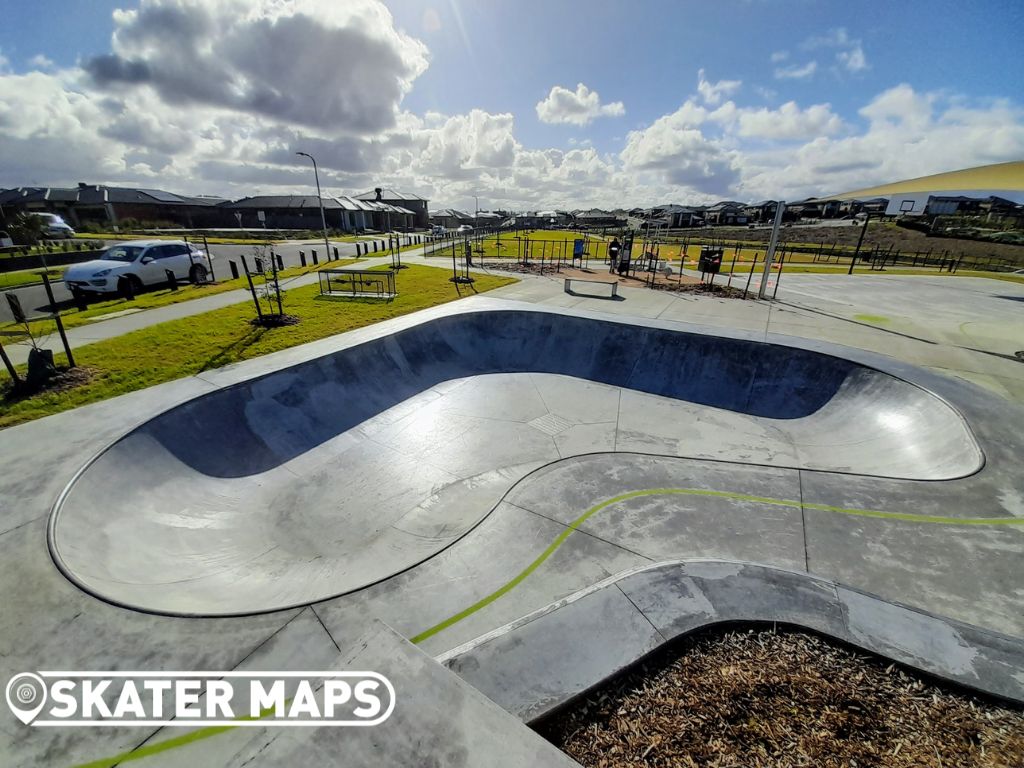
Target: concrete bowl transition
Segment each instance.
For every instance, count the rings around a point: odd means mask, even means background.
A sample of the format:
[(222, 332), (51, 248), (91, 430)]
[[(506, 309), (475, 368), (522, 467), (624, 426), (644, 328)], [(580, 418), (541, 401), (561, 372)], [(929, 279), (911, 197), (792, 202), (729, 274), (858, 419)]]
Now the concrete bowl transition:
[(501, 310), (451, 314), (197, 398), (149, 420), (109, 446), (78, 473), (55, 504), (50, 527), (50, 550), (62, 571), (83, 589), (110, 602), (146, 611), (179, 615), (239, 615), (301, 605), (358, 590), (413, 567), (453, 544), (488, 516), (512, 487), (541, 467), (570, 456), (606, 452), (641, 453), (919, 481), (953, 480), (978, 472), (984, 456), (962, 416), (942, 398), (897, 376), (839, 357), (790, 346), (544, 312)]

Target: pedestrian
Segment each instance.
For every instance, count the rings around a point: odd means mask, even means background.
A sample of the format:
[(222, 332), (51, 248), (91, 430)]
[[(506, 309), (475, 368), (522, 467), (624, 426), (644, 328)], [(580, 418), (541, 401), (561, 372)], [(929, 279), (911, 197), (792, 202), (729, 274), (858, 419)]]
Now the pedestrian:
[(617, 238), (613, 237), (612, 241), (608, 247), (608, 252), (610, 263), (609, 273), (615, 273), (617, 267), (619, 255), (621, 250), (621, 246)]

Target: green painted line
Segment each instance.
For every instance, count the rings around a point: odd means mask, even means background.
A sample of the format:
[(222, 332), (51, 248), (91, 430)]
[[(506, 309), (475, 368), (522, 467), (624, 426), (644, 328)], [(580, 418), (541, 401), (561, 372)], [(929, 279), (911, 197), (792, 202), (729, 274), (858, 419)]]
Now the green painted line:
[[(194, 743), (220, 734), (227, 731), (234, 730), (240, 726), (227, 725), (223, 726), (211, 726), (203, 728), (163, 741), (144, 746), (110, 757), (77, 765), (73, 768), (111, 768), (124, 762), (135, 761)], [(238, 721), (260, 719), (273, 712), (273, 708), (262, 709), (258, 717), (244, 716), (236, 718)]]
[[(593, 506), (573, 521), (520, 573), (493, 592), (459, 612), (410, 638), (412, 644), (419, 644), (451, 627), (498, 600), (519, 585), (549, 559), (569, 537), (589, 518), (608, 507), (634, 498), (665, 495), (681, 495), (707, 497), (793, 508), (801, 508), (834, 513), (905, 522), (946, 525), (1024, 525), (1024, 518), (961, 518), (841, 507), (745, 494), (733, 492), (691, 488), (660, 488), (631, 491), (605, 500)], [(239, 726), (211, 726), (114, 756), (75, 766), (75, 768), (109, 768), (121, 763), (138, 760), (204, 740)], [(268, 709), (261, 712), (260, 719), (274, 710)], [(240, 716), (239, 720), (255, 719)]]
[(927, 524), (960, 525), (1024, 525), (1024, 518), (962, 518), (848, 508), (751, 495), (733, 492), (690, 488), (664, 488), (633, 491), (603, 501), (588, 510), (575, 520), (531, 563), (519, 574), (500, 588), (461, 611), (412, 637), (410, 642), (418, 644), (443, 631), (494, 602), (513, 589), (544, 563), (579, 526), (596, 513), (614, 504), (637, 497), (664, 495), (684, 495), (710, 497), (793, 508), (802, 508), (857, 516)]

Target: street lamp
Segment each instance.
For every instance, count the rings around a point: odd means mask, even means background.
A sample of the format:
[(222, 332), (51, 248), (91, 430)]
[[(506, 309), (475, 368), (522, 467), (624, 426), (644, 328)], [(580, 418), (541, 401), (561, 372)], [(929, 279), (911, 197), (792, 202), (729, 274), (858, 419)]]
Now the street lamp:
[(320, 187), (319, 183), (317, 165), (315, 159), (311, 154), (304, 152), (296, 152), (297, 155), (308, 157), (312, 161), (314, 169), (317, 191), (318, 200), (320, 209), (325, 247), (325, 260), (330, 262), (331, 256), (324, 210)]

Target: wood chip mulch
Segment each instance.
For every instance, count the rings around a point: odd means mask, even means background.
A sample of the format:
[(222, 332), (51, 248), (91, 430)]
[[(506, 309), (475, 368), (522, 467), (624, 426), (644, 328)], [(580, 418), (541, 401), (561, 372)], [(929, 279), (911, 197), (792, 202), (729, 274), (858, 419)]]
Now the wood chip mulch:
[(264, 313), (261, 317), (257, 317), (250, 320), (250, 324), (257, 327), (274, 328), (295, 325), (299, 323), (300, 319), (296, 316), (288, 314), (268, 314)]
[(0, 400), (9, 405), (21, 400), (45, 394), (53, 394), (65, 392), (87, 383), (100, 375), (100, 370), (89, 366), (80, 366), (73, 368), (57, 367), (57, 374), (50, 378), (43, 387), (31, 391), (26, 388), (16, 389), (11, 382), (6, 382), (0, 389)]
[(584, 766), (599, 768), (694, 766), (775, 768), (785, 766), (857, 767), (982, 766), (1017, 768), (1024, 766), (1024, 709), (985, 700), (926, 681), (896, 665), (812, 635), (794, 631), (765, 629), (702, 634), (649, 658), (627, 673), (535, 727), (542, 735)]

